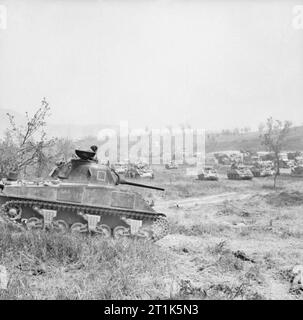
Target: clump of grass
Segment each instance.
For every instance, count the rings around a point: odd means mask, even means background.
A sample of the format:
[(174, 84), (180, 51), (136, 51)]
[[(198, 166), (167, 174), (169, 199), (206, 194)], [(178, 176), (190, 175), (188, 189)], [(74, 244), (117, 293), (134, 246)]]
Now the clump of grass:
[(189, 225), (182, 225), (176, 222), (177, 221), (173, 221), (171, 222), (170, 223), (170, 233), (173, 234), (182, 234), (188, 236), (196, 236), (211, 235), (215, 235), (222, 234), (222, 232), (232, 230), (232, 227), (228, 225), (224, 224), (216, 223), (205, 223)]
[(240, 300), (238, 299), (245, 300), (263, 300), (266, 298), (257, 291), (250, 285), (248, 281), (238, 281), (234, 283), (224, 282), (214, 283), (205, 289), (206, 295), (206, 299), (211, 300)]
[(178, 299), (189, 299), (212, 300), (234, 300), (238, 299), (247, 300), (263, 300), (266, 298), (257, 291), (252, 288), (248, 281), (238, 281), (235, 283), (231, 283), (227, 281), (223, 282), (219, 282), (208, 285), (204, 287), (197, 287), (193, 286), (189, 280), (181, 280), (181, 284), (179, 294), (173, 298)]
[(232, 252), (226, 252), (226, 253), (220, 256), (217, 262), (217, 266), (223, 271), (225, 272), (230, 271), (238, 271), (243, 270), (244, 266), (244, 262), (241, 260), (235, 257)]
[(226, 241), (220, 241), (220, 242), (212, 246), (208, 246), (207, 251), (213, 255), (218, 255), (228, 253), (230, 252), (230, 248), (229, 250), (226, 246)]
[(275, 231), (275, 234), (278, 234), (282, 239), (295, 238), (299, 239), (303, 238), (303, 232), (299, 230), (292, 230), (288, 228), (282, 227), (279, 228), (279, 229)]
[(303, 193), (298, 191), (282, 191), (284, 192), (276, 193), (271, 193), (267, 195), (264, 196), (268, 204), (278, 207), (293, 206), (298, 206), (303, 205)]
[(244, 278), (250, 281), (256, 282), (256, 283), (260, 284), (264, 283), (265, 279), (264, 276), (263, 276), (259, 266), (257, 265), (253, 265), (247, 270), (244, 276)]
[(243, 205), (244, 204), (237, 204), (233, 201), (227, 200), (218, 206), (218, 210), (217, 214), (221, 216), (229, 216), (234, 215), (245, 218), (262, 214), (261, 210), (256, 209), (256, 203), (252, 196), (252, 199), (248, 201)]
[(5, 266), (9, 270), (10, 278), (8, 289), (0, 293), (0, 299), (144, 299), (170, 298), (170, 285), (174, 278), (171, 269), (171, 257), (152, 242), (127, 239), (117, 240), (86, 236), (78, 236), (70, 234), (62, 234), (50, 232), (30, 232), (26, 231), (18, 232), (12, 232), (5, 226), (0, 226), (0, 264)]
[(197, 287), (192, 284), (190, 280), (185, 280), (181, 279), (180, 284), (180, 286), (178, 294), (175, 297), (174, 295), (174, 299), (185, 299), (183, 300), (190, 299), (197, 299), (201, 300), (206, 298), (207, 295), (204, 289), (200, 287)]
[(60, 263), (70, 263), (79, 261), (83, 247), (80, 238), (63, 235), (58, 233), (40, 232), (31, 232), (27, 231), (21, 232), (12, 232), (3, 224), (0, 228), (0, 256), (1, 258), (9, 252), (10, 254), (15, 255), (22, 252), (42, 261), (55, 260)]
[[(245, 252), (239, 250), (233, 251), (227, 247), (226, 241), (222, 241), (218, 243), (207, 247), (207, 251), (212, 255), (216, 257), (217, 261), (212, 265), (215, 265), (224, 271), (235, 271), (244, 270), (244, 265), (250, 265), (256, 261), (246, 255)], [(259, 269), (258, 269), (255, 264), (253, 268), (252, 266), (250, 269), (251, 272), (259, 272)]]
[(235, 210), (236, 210), (235, 206), (231, 203), (231, 201), (226, 200), (220, 205), (219, 206), (218, 215), (228, 216), (231, 215), (235, 214)]

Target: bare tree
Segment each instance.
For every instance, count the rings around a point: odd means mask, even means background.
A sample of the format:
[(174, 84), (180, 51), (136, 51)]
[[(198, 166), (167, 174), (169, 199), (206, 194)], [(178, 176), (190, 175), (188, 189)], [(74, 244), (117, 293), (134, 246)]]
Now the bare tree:
[(272, 117), (268, 119), (263, 132), (260, 136), (261, 140), (261, 144), (265, 146), (269, 152), (273, 152), (274, 156), (275, 175), (274, 176), (274, 188), (276, 188), (277, 178), (280, 173), (280, 155), (285, 143), (285, 141), (289, 133), (291, 125), (291, 121), (285, 121), (283, 122), (279, 120), (274, 120)]
[(44, 97), (39, 108), (31, 118), (27, 112), (26, 115), (27, 123), (23, 126), (16, 124), (14, 116), (9, 113), (7, 115), (9, 119), (10, 127), (6, 132), (5, 138), (1, 143), (0, 149), (4, 149), (0, 159), (2, 175), (14, 170), (19, 173), (23, 170), (24, 173), (28, 166), (38, 165), (41, 168), (47, 160), (46, 150), (54, 144), (55, 140), (53, 139), (48, 139), (44, 130), (46, 123), (46, 119), (49, 115), (50, 108), (48, 103)]

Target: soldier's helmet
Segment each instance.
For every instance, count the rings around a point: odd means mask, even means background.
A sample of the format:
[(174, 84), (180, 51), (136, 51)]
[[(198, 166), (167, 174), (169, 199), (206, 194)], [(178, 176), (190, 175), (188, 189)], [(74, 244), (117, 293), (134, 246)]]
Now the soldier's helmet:
[(94, 145), (90, 147), (92, 151), (96, 153), (98, 149), (99, 148), (95, 145)]

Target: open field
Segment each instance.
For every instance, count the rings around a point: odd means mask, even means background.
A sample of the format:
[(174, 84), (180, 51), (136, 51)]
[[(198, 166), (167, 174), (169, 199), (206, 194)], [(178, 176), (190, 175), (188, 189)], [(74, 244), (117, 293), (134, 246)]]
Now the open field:
[(165, 193), (142, 190), (146, 197), (155, 199), (155, 209), (167, 214), (171, 226), (169, 235), (155, 243), (125, 239), (120, 241), (78, 236), (43, 233), (16, 232), (0, 224), (0, 265), (6, 266), (10, 277), (8, 289), (0, 291), (1, 299), (189, 299), (302, 299), (302, 292), (291, 287), (291, 271), (294, 266), (303, 264), (303, 179), (284, 176), (279, 177), (277, 191), (272, 190), (272, 178), (261, 178), (250, 181), (228, 181), (222, 169), (219, 182), (204, 182), (187, 175), (185, 169), (174, 170), (156, 169), (156, 179), (144, 182), (166, 187)]

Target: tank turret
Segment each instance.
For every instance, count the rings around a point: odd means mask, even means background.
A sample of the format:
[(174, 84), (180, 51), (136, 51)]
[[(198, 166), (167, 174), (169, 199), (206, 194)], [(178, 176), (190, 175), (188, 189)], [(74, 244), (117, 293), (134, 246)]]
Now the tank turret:
[(78, 158), (74, 158), (66, 162), (61, 162), (57, 163), (56, 167), (50, 172), (50, 177), (55, 178), (62, 180), (74, 182), (79, 182), (99, 184), (106, 185), (120, 185), (118, 184), (128, 185), (146, 188), (157, 190), (164, 191), (165, 189), (158, 187), (153, 186), (140, 183), (131, 182), (121, 178), (119, 174), (115, 172), (115, 170), (106, 165), (98, 164), (95, 153), (90, 151), (86, 151), (76, 150), (75, 152)]

